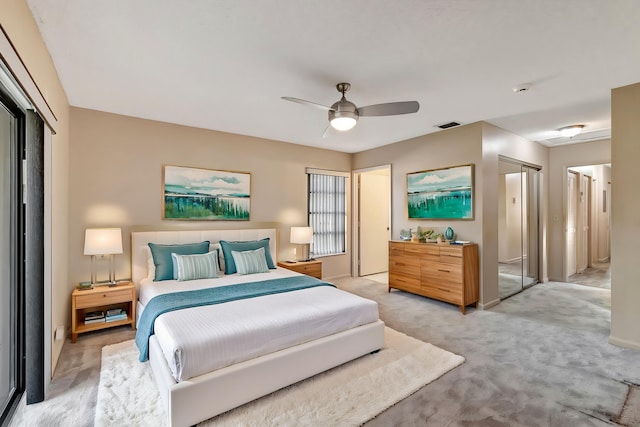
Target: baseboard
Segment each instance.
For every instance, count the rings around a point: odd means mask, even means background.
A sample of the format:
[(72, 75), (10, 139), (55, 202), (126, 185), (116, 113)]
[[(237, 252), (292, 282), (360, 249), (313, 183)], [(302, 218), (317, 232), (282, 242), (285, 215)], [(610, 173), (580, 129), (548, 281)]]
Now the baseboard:
[(613, 345), (620, 347), (632, 349), (636, 350), (640, 350), (640, 343), (630, 341), (617, 338), (611, 336), (608, 338), (608, 342)]
[(491, 308), (499, 304), (500, 302), (500, 298), (496, 299), (484, 304), (480, 303), (478, 303), (478, 307), (477, 308), (481, 310), (486, 310)]

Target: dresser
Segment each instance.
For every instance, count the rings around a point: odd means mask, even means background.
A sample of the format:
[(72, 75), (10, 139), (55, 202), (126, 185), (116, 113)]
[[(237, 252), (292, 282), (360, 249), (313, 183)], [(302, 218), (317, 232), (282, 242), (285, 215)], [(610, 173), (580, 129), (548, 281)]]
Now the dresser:
[(448, 244), (423, 243), (404, 241), (389, 241), (389, 292), (393, 288), (458, 305), (462, 313), (465, 314), (465, 307), (472, 304), (476, 306), (479, 299), (479, 271), (478, 248), (477, 244), (452, 245)]

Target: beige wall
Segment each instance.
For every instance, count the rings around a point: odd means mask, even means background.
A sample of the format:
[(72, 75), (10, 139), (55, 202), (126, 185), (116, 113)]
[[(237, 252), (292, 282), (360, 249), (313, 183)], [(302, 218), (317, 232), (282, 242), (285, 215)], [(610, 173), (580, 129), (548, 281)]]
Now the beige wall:
[(640, 201), (638, 185), (640, 181), (640, 169), (637, 164), (640, 157), (640, 104), (640, 83), (612, 90), (612, 129), (611, 152), (612, 173), (611, 238), (611, 309), (612, 313), (610, 343), (640, 350), (640, 312), (638, 308), (640, 300), (640, 269), (638, 259), (638, 242), (640, 238)]
[(62, 325), (69, 327), (70, 295), (73, 284), (68, 280), (67, 269), (68, 262), (67, 256), (68, 192), (67, 194), (69, 131), (69, 105), (48, 52), (26, 2), (22, 0), (2, 0), (0, 24), (57, 119), (56, 133), (50, 141), (45, 141), (45, 150), (50, 158), (49, 168), (45, 170), (45, 188), (50, 189), (45, 195), (45, 231), (50, 230), (50, 235), (45, 238), (51, 243), (45, 249), (45, 270), (46, 288), (50, 288), (51, 300), (50, 330), (45, 334), (47, 346), (51, 345), (51, 373), (54, 370), (64, 341), (53, 341), (53, 335), (56, 327)]
[(484, 192), (482, 196), (484, 210), (482, 227), (483, 237), (482, 260), (482, 278), (484, 297), (483, 303), (485, 307), (489, 307), (499, 302), (498, 291), (498, 255), (499, 193), (499, 155), (541, 167), (542, 178), (540, 200), (540, 243), (539, 254), (541, 262), (541, 281), (546, 277), (547, 265), (546, 234), (548, 196), (548, 148), (539, 144), (527, 140), (488, 123), (483, 123), (482, 131), (483, 171), (481, 178), (484, 182)]
[[(292, 259), (294, 246), (289, 243), (290, 226), (307, 225), (307, 191), (306, 167), (351, 172), (351, 154), (274, 141), (141, 119), (84, 109), (71, 108), (71, 135), (69, 163), (69, 197), (71, 221), (69, 227), (69, 276), (72, 283), (90, 278), (90, 258), (83, 255), (84, 231), (90, 227), (121, 227), (123, 231), (124, 254), (116, 257), (117, 278), (130, 277), (130, 232), (133, 226), (156, 226), (179, 228), (224, 228), (260, 227), (267, 223), (278, 223), (279, 239), (278, 260)], [(162, 168), (163, 164), (246, 172), (251, 173), (251, 221), (169, 221), (161, 219), (162, 201)], [(343, 256), (322, 257), (324, 277), (350, 275), (350, 252)]]
[[(475, 123), (426, 135), (401, 142), (354, 154), (353, 159), (354, 169), (361, 169), (381, 165), (391, 164), (391, 186), (392, 202), (391, 209), (392, 239), (399, 239), (400, 229), (415, 229), (419, 226), (433, 228), (443, 233), (449, 225), (453, 228), (458, 239), (475, 241), (478, 245), (481, 258), (483, 253), (482, 232), (482, 211), (483, 180), (478, 178), (482, 176), (482, 123)], [(409, 220), (407, 216), (406, 181), (407, 173), (458, 165), (475, 163), (474, 208), (474, 220), (441, 221)], [(483, 301), (481, 284), (481, 302)]]
[(549, 280), (562, 281), (566, 280), (565, 257), (565, 241), (564, 236), (566, 219), (567, 167), (572, 166), (579, 166), (611, 163), (611, 140), (602, 140), (598, 141), (549, 148), (549, 180), (552, 184), (549, 188), (549, 228), (548, 232), (549, 246)]
[[(498, 303), (498, 216), (499, 212), (498, 189), (499, 183), (498, 162), (499, 154), (548, 168), (548, 149), (544, 147), (484, 122), (479, 122), (419, 137), (394, 144), (354, 154), (353, 165), (355, 170), (392, 163), (392, 238), (399, 238), (400, 229), (415, 228), (419, 225), (444, 231), (450, 225), (456, 233), (458, 239), (471, 240), (479, 244), (481, 263), (480, 307), (487, 308)], [(470, 221), (421, 221), (408, 219), (406, 209), (406, 173), (470, 163), (475, 164), (474, 201), (474, 219)], [(545, 206), (546, 184), (543, 184), (543, 206)], [(542, 259), (545, 253), (543, 248)]]

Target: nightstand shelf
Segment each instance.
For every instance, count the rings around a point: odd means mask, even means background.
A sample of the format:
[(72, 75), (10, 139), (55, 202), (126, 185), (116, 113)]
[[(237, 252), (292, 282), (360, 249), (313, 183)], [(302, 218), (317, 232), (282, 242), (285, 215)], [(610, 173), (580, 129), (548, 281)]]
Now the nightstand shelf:
[(303, 274), (320, 279), (322, 278), (322, 261), (318, 260), (310, 260), (312, 261), (282, 262), (277, 262), (278, 266), (284, 268)]
[[(125, 282), (112, 287), (104, 286), (99, 286), (92, 289), (85, 290), (75, 289), (72, 294), (72, 342), (76, 342), (78, 334), (124, 325), (131, 325), (132, 329), (135, 329), (135, 323), (136, 297), (135, 286), (129, 282)], [(85, 324), (84, 321), (86, 313), (96, 311), (105, 311), (115, 308), (122, 308), (126, 313), (128, 318), (108, 322), (104, 321), (96, 323)]]

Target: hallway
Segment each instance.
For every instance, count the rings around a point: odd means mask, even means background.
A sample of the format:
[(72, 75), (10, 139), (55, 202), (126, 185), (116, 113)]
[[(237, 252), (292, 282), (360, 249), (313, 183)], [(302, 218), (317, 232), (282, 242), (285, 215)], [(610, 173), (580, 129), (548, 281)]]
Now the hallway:
[(607, 289), (611, 289), (611, 283), (610, 262), (604, 263), (593, 263), (592, 267), (588, 267), (584, 272), (572, 275), (568, 278), (568, 282), (588, 286)]

